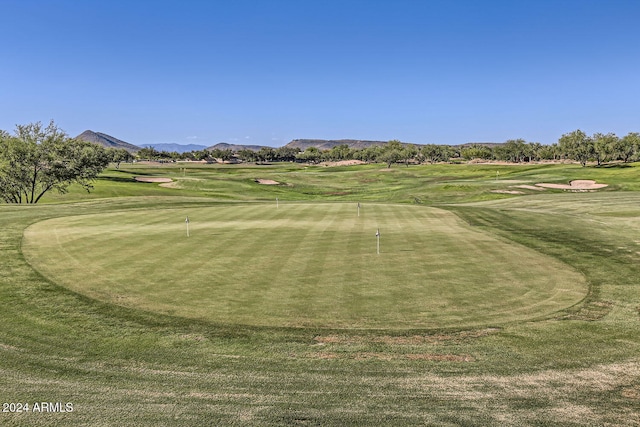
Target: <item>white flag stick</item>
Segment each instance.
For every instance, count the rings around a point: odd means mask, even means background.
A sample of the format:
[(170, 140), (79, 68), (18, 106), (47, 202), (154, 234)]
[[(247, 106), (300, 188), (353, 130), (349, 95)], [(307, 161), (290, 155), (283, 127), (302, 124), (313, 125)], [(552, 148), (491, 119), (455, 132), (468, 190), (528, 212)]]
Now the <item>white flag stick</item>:
[(187, 215), (185, 222), (186, 224), (187, 237), (191, 236), (190, 235), (189, 230), (189, 219)]
[(378, 227), (376, 234), (377, 242), (377, 254), (380, 254), (380, 232)]
[(357, 208), (357, 215), (359, 218), (360, 214), (360, 204), (358, 201)]
[(276, 198), (276, 206), (278, 209), (279, 205), (279, 200), (277, 196)]

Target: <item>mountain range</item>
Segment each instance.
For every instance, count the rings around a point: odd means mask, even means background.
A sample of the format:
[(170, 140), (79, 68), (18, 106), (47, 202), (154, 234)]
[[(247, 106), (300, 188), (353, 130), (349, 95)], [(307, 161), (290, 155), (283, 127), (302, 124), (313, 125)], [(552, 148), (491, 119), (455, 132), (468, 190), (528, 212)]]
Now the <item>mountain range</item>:
[[(312, 139), (294, 139), (284, 147), (297, 148), (303, 151), (310, 147), (315, 147), (321, 150), (328, 150), (339, 145), (346, 145), (352, 148), (361, 149), (373, 146), (385, 145), (388, 141), (378, 141), (346, 139), (334, 140)], [(189, 144), (159, 143), (157, 144), (145, 144), (143, 147), (152, 147), (159, 151), (176, 152), (182, 153), (191, 151), (210, 150), (216, 149), (238, 151), (246, 149), (254, 151), (258, 151), (262, 148), (276, 148), (268, 146), (219, 143), (209, 147), (195, 144)], [(123, 148), (131, 152), (135, 152), (143, 148), (103, 133), (86, 130), (75, 138), (95, 143), (110, 148)], [(475, 144), (490, 146), (503, 145), (500, 143), (471, 143), (463, 144), (453, 147), (463, 147)], [(424, 144), (414, 144), (419, 146)]]

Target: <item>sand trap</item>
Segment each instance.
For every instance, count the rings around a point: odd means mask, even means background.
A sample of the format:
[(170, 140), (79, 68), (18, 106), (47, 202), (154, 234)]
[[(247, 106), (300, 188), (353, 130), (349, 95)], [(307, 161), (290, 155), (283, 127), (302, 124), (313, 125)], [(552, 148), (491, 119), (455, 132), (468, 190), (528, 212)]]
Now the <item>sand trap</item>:
[(579, 191), (584, 191), (600, 189), (609, 186), (606, 184), (599, 184), (592, 180), (574, 180), (567, 184), (562, 184), (540, 183), (536, 184), (536, 186), (546, 188), (561, 189)]
[(254, 181), (260, 184), (265, 185), (279, 185), (280, 183), (276, 181), (272, 180), (264, 179), (255, 179)]
[(139, 182), (156, 183), (168, 183), (174, 181), (170, 178), (154, 177), (147, 177), (137, 176), (139, 177), (135, 177), (135, 180)]

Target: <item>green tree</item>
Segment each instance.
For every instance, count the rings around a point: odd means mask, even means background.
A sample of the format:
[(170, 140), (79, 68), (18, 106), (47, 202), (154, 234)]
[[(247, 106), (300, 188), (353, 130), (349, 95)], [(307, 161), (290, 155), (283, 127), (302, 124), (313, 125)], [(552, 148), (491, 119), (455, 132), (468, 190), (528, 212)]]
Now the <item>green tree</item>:
[(484, 145), (476, 144), (472, 144), (461, 149), (460, 153), (463, 158), (467, 160), (480, 159), (490, 159), (492, 155), (492, 152), (490, 148)]
[(144, 147), (137, 151), (136, 156), (138, 159), (151, 161), (152, 160), (158, 159), (160, 155), (160, 152), (158, 151), (153, 147)]
[(0, 136), (0, 196), (6, 203), (37, 203), (43, 195), (52, 190), (65, 193), (71, 184), (79, 184), (89, 192), (93, 187), (92, 183), (109, 162), (109, 157), (104, 148), (96, 144), (70, 138), (51, 121), (46, 128), (40, 122), (16, 126), (15, 136), (10, 136), (4, 133)]
[(313, 164), (319, 162), (322, 156), (322, 154), (318, 148), (314, 146), (310, 146), (303, 152), (299, 152), (295, 155), (297, 160)]
[(234, 152), (230, 149), (224, 149), (214, 148), (216, 149), (209, 150), (211, 157), (216, 159), (217, 162), (219, 158), (220, 163), (221, 162), (226, 162), (230, 161), (233, 157), (234, 156)]
[(558, 142), (559, 146), (563, 153), (572, 159), (578, 161), (584, 168), (589, 160), (595, 156), (595, 151), (593, 141), (593, 139), (586, 135), (586, 133), (580, 130), (578, 130), (562, 135)]
[(277, 161), (288, 162), (292, 162), (296, 160), (296, 156), (300, 151), (300, 149), (296, 147), (283, 146), (278, 148), (275, 151)]
[(133, 154), (123, 148), (107, 148), (106, 151), (109, 161), (115, 163), (117, 169), (119, 169), (121, 162), (131, 162), (135, 158)]
[(257, 160), (257, 156), (255, 151), (250, 149), (245, 149), (238, 150), (237, 154), (238, 158), (244, 162), (256, 162)]
[(631, 132), (626, 135), (618, 140), (614, 148), (614, 152), (616, 157), (626, 163), (627, 162), (637, 159), (640, 152), (640, 134), (635, 132)]
[(418, 150), (416, 146), (412, 144), (406, 144), (401, 151), (401, 155), (402, 159), (407, 167), (409, 166), (409, 162), (414, 159), (415, 159), (418, 154)]
[(556, 160), (560, 157), (559, 155), (559, 151), (557, 143), (554, 143), (550, 145), (541, 145), (537, 151), (537, 155), (540, 159), (545, 160)]
[(269, 162), (273, 161), (276, 157), (276, 153), (274, 149), (270, 147), (262, 147), (256, 152), (256, 156), (259, 162)]
[(594, 152), (597, 163), (598, 166), (607, 161), (613, 153), (619, 139), (616, 135), (612, 133), (605, 134), (597, 133), (592, 136), (593, 142)]

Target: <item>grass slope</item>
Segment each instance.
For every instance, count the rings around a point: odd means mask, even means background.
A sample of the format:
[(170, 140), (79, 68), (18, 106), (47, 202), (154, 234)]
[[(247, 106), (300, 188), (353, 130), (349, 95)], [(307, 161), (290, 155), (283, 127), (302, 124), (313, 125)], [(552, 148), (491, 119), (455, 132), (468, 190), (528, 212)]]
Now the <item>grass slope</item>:
[[(0, 394), (3, 402), (74, 402), (73, 413), (0, 413), (0, 424), (11, 426), (93, 425), (180, 426), (213, 425), (577, 425), (640, 425), (640, 378), (639, 277), (640, 203), (637, 168), (577, 168), (573, 166), (505, 167), (499, 177), (529, 183), (539, 180), (590, 178), (612, 184), (604, 193), (531, 192), (520, 197), (490, 193), (511, 184), (495, 181), (495, 168), (437, 165), (382, 172), (380, 168), (343, 168), (332, 173), (318, 169), (292, 171), (293, 186), (262, 187), (249, 179), (254, 170), (198, 170), (203, 188), (220, 195), (204, 198), (173, 197), (198, 194), (196, 190), (169, 189), (127, 181), (101, 180), (90, 198), (118, 197), (106, 203), (102, 200), (72, 203), (84, 196), (78, 192), (49, 198), (50, 206), (0, 206), (0, 323)], [(590, 289), (584, 302), (543, 320), (515, 322), (495, 328), (385, 331), (282, 328), (223, 324), (128, 308), (84, 296), (57, 285), (34, 270), (25, 260), (21, 247), (24, 229), (46, 219), (167, 208), (182, 210), (210, 207), (214, 198), (232, 199), (237, 185), (247, 189), (236, 198), (256, 200), (315, 198), (334, 201), (355, 196), (385, 202), (391, 200), (437, 205), (453, 212), (471, 227), (527, 247), (568, 265), (583, 275)], [(355, 179), (363, 185), (356, 194), (315, 196), (322, 189), (313, 176), (334, 189), (348, 188)], [(281, 167), (260, 170), (260, 178), (289, 177)], [(159, 173), (155, 168), (112, 174)], [(395, 196), (385, 190), (386, 185), (395, 189)], [(305, 182), (309, 191), (298, 191)]]

